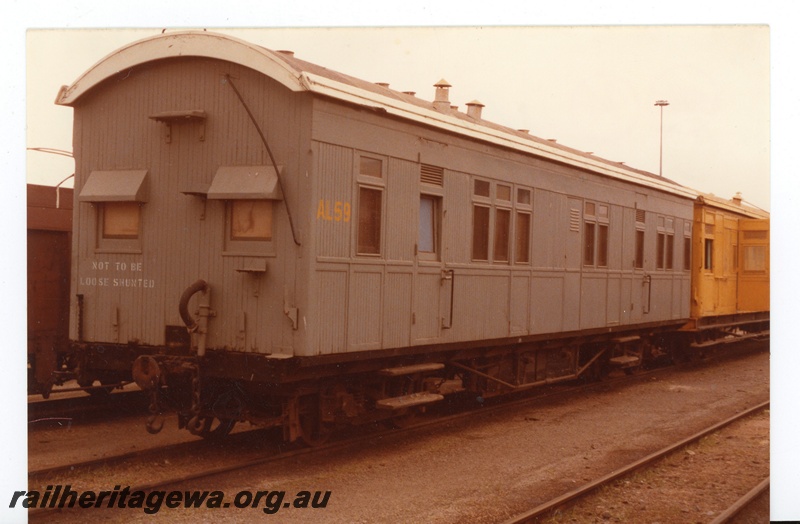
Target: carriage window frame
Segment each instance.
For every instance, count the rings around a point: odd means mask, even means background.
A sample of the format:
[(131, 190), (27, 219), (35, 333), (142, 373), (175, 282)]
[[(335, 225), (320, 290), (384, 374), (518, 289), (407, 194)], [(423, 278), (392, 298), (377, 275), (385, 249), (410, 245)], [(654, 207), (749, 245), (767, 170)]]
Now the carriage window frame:
[(609, 257), (610, 213), (610, 206), (606, 203), (586, 200), (583, 206), (583, 266), (591, 268), (604, 269), (608, 268)]
[(692, 244), (690, 236), (684, 236), (684, 242), (683, 265), (683, 271), (691, 271), (691, 252)]
[(767, 271), (767, 258), (768, 250), (766, 245), (745, 245), (743, 248), (742, 270), (747, 273), (754, 274), (760, 273), (764, 275)]
[(475, 177), (472, 184), (472, 209), (471, 226), (472, 230), (471, 239), (470, 261), (490, 263), (491, 259), (490, 255), (493, 253), (492, 236), (493, 211), (492, 192), (493, 183), (486, 179)]
[(507, 181), (494, 181), (480, 177), (474, 177), (471, 186), (471, 202), (472, 203), (470, 261), (504, 266), (517, 265), (530, 265), (533, 227), (533, 206), (532, 202), (533, 188), (516, 185)]
[[(276, 199), (231, 198), (224, 199), (225, 205), (224, 244), (223, 256), (263, 256), (272, 257), (276, 256), (275, 245), (275, 217)], [(269, 204), (260, 210), (256, 208), (250, 211), (267, 213), (260, 219), (262, 226), (265, 220), (269, 230), (269, 238), (243, 235), (238, 236), (234, 235), (236, 207), (250, 203)]]
[[(440, 260), (441, 246), (441, 237), (442, 195), (428, 193), (423, 191), (419, 196), (419, 216), (417, 246), (417, 256), (422, 260), (427, 260), (436, 261)], [(423, 214), (424, 210), (423, 201), (430, 202), (430, 213), (428, 222), (423, 220)], [(430, 244), (422, 239), (430, 237)]]
[[(372, 258), (382, 258), (384, 251), (385, 228), (386, 184), (388, 159), (381, 155), (358, 151), (355, 155), (354, 163), (357, 201), (355, 211), (353, 249), (357, 257)], [(364, 207), (370, 203), (366, 198), (368, 194), (378, 198), (372, 201), (373, 206), (377, 201), (377, 206), (369, 209)], [(377, 217), (377, 223), (366, 221), (371, 216)], [(371, 236), (378, 238), (365, 238)]]
[(531, 239), (533, 215), (532, 192), (531, 188), (516, 186), (514, 192), (515, 196), (513, 226), (513, 256), (514, 264), (521, 265), (530, 265), (531, 261)]
[(671, 271), (675, 269), (675, 218), (658, 215), (657, 220), (656, 249), (656, 270)]
[[(145, 214), (142, 207), (148, 202), (149, 186), (149, 171), (145, 169), (133, 169), (129, 170), (94, 170), (89, 173), (78, 194), (78, 201), (91, 205), (94, 210), (94, 250), (98, 253), (141, 253)], [(117, 220), (119, 225), (129, 220), (127, 231), (135, 229), (135, 233), (112, 234), (110, 220)]]
[[(133, 201), (121, 201), (117, 202), (106, 202), (102, 203), (100, 226), (100, 234), (102, 239), (107, 240), (138, 240), (141, 235), (141, 221), (142, 215), (141, 211), (142, 203)], [(119, 232), (114, 232), (112, 228), (117, 228)]]
[(644, 227), (639, 227), (637, 226), (635, 230), (634, 261), (634, 269), (644, 269), (644, 259), (645, 261), (644, 249), (646, 236)]
[[(209, 200), (224, 203), (224, 223), (222, 232), (223, 256), (251, 256), (272, 257), (276, 256), (275, 246), (276, 236), (276, 207), (283, 197), (278, 180), (284, 166), (260, 165), (223, 165), (218, 167), (211, 184), (204, 196)], [(245, 213), (252, 224), (250, 229), (266, 230), (266, 234), (259, 235), (254, 232), (248, 235), (244, 230), (237, 229), (237, 222)]]
[(713, 272), (714, 268), (714, 237), (704, 238), (703, 269), (708, 272)]
[(494, 228), (492, 252), (492, 261), (499, 264), (510, 264), (511, 259), (512, 233), (512, 211), (510, 203), (503, 202), (503, 205), (497, 204), (494, 208)]
[(491, 252), (492, 254), (492, 262), (497, 264), (510, 265), (512, 260), (512, 250), (514, 241), (513, 234), (513, 223), (514, 219), (513, 204), (512, 200), (513, 196), (513, 188), (510, 183), (502, 182), (493, 183), (494, 194), (493, 209), (493, 227)]
[[(93, 203), (96, 210), (96, 233), (95, 252), (102, 253), (142, 253), (143, 221), (144, 215), (143, 210), (144, 202), (130, 201), (106, 201)], [(116, 207), (129, 207), (135, 210), (136, 233), (131, 235), (115, 235), (106, 233), (110, 214), (109, 210)]]

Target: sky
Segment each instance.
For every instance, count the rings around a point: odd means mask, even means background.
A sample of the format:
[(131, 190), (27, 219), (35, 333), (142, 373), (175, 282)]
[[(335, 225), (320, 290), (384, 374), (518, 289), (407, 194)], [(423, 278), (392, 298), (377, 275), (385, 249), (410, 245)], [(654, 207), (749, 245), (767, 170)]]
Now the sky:
[[(484, 103), (483, 118), (511, 127), (530, 129), (532, 134), (655, 173), (659, 171), (659, 142), (663, 138), (663, 175), (686, 186), (728, 198), (740, 191), (747, 202), (772, 212), (772, 280), (772, 331), (772, 518), (778, 520), (800, 519), (800, 501), (795, 487), (800, 481), (800, 452), (793, 437), (800, 429), (796, 375), (800, 360), (787, 333), (798, 291), (798, 275), (789, 264), (797, 252), (791, 211), (797, 206), (796, 150), (800, 103), (796, 53), (800, 46), (800, 3), (789, 0), (749, 1), (674, 0), (670, 2), (589, 0), (553, 2), (482, 2), (406, 0), (377, 9), (373, 0), (271, 2), (267, 0), (94, 2), (90, 1), (8, 0), (0, 26), (5, 52), (0, 98), (6, 104), (0, 127), (0, 160), (6, 171), (0, 181), (4, 235), (13, 255), (0, 257), (0, 282), (7, 297), (0, 310), (9, 327), (3, 357), (6, 369), (22, 369), (24, 337), (24, 312), (24, 183), (57, 184), (74, 172), (71, 158), (25, 150), (31, 147), (71, 150), (71, 109), (53, 104), (60, 85), (68, 84), (105, 55), (134, 40), (178, 28), (208, 28), (271, 48), (293, 50), (299, 58), (357, 77), (377, 82), (433, 100), (433, 84), (443, 77), (451, 83), (451, 100), (461, 108), (474, 98)], [(14, 442), (18, 452), (0, 456), (0, 502), (25, 485), (25, 423), (24, 389), (7, 380), (1, 383), (7, 411), (0, 442)], [(0, 520), (11, 522), (21, 517), (0, 505)], [(670, 102), (663, 110), (663, 136), (660, 131), (660, 110), (652, 104), (661, 98)]]
[[(476, 99), (484, 104), (483, 118), (509, 127), (531, 129), (531, 133), (602, 157), (666, 176), (685, 186), (727, 198), (740, 191), (745, 200), (763, 209), (770, 209), (769, 29), (767, 25), (721, 26), (532, 27), (231, 29), (219, 27), (209, 28), (273, 49), (291, 49), (299, 58), (370, 81), (387, 82), (397, 90), (414, 91), (423, 99), (433, 100), (434, 84), (443, 77), (451, 84), (451, 101), (465, 111), (467, 102)], [(71, 150), (72, 109), (53, 104), (59, 86), (73, 83), (84, 71), (107, 54), (132, 41), (160, 34), (163, 28), (132, 30), (29, 30), (27, 34), (27, 147)], [(54, 185), (73, 173), (73, 160), (36, 151), (27, 151), (27, 182)], [(670, 103), (663, 110), (663, 133), (661, 128), (662, 110), (653, 103), (664, 98)]]

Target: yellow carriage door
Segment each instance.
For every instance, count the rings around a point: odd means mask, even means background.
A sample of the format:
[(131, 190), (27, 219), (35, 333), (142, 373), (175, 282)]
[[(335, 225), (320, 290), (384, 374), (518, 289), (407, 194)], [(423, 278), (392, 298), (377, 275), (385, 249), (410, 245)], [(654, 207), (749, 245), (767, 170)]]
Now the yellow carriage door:
[(737, 308), (739, 312), (769, 311), (770, 306), (769, 297), (769, 269), (770, 265), (769, 250), (769, 219), (739, 219), (739, 238), (740, 260), (738, 276), (738, 285)]

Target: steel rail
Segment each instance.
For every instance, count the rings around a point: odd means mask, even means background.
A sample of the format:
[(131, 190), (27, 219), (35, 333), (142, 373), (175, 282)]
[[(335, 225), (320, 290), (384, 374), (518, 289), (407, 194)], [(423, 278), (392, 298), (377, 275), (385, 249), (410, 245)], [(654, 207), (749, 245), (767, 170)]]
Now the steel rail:
[[(442, 424), (450, 423), (474, 414), (476, 409), (480, 409), (482, 414), (498, 412), (504, 409), (514, 409), (526, 404), (545, 399), (551, 396), (583, 393), (599, 386), (606, 386), (617, 385), (616, 381), (606, 381), (601, 383), (584, 384), (577, 387), (546, 393), (538, 396), (515, 400), (493, 406), (470, 409), (450, 415), (429, 420), (423, 420), (402, 428), (388, 429), (377, 434), (371, 433), (363, 437), (306, 448), (297, 451), (326, 451), (338, 449), (338, 445), (355, 444), (373, 439), (377, 436), (397, 435)], [(29, 478), (55, 475), (74, 472), (76, 470), (97, 466), (107, 466), (111, 464), (145, 456), (151, 456), (165, 452), (184, 450), (211, 444), (205, 440), (194, 440), (186, 442), (182, 442), (119, 454), (29, 471)], [(619, 377), (628, 379), (619, 383), (630, 382), (631, 377)], [(256, 464), (250, 460), (245, 464)], [(270, 460), (275, 457), (266, 457)]]
[[(377, 437), (398, 436), (422, 431), (469, 418), (477, 412), (484, 415), (509, 411), (553, 397), (582, 394), (597, 389), (632, 384), (649, 379), (654, 375), (679, 371), (681, 366), (668, 366), (639, 373), (634, 376), (624, 376), (548, 392), (513, 400), (506, 400), (490, 406), (483, 405), (454, 414), (421, 421), (402, 428), (389, 429), (361, 436), (328, 443), (318, 446), (301, 448), (263, 457), (252, 458), (232, 464), (200, 471), (173, 478), (160, 480), (137, 486), (130, 487), (130, 491), (149, 491), (195, 480), (307, 455), (342, 450), (372, 441)], [(28, 476), (49, 474), (53, 472), (72, 472), (79, 468), (125, 461), (131, 458), (154, 454), (174, 448), (189, 447), (195, 444), (202, 446), (206, 444), (204, 439), (176, 444), (61, 466), (31, 472)], [(71, 508), (39, 508), (28, 510), (31, 519)]]
[(73, 473), (77, 470), (84, 469), (96, 466), (106, 466), (110, 464), (117, 463), (136, 458), (150, 457), (165, 452), (181, 451), (185, 448), (189, 448), (208, 445), (208, 442), (204, 440), (196, 440), (194, 441), (182, 442), (160, 446), (152, 448), (141, 449), (116, 455), (72, 463), (33, 470), (28, 472), (28, 476), (29, 480), (34, 477), (50, 477), (68, 473)]
[[(378, 432), (312, 447), (306, 447), (258, 458), (252, 458), (223, 466), (204, 470), (172, 478), (154, 481), (150, 483), (130, 487), (130, 491), (150, 491), (209, 477), (308, 455), (343, 450), (373, 441), (376, 437), (397, 436), (418, 432), (466, 419), (478, 413), (484, 415), (517, 409), (523, 406), (554, 397), (581, 394), (600, 388), (630, 384), (639, 379), (643, 380), (654, 374), (675, 371), (674, 367), (666, 367), (639, 374), (635, 377), (626, 376), (600, 382), (595, 382), (532, 396), (464, 410), (454, 414), (421, 421), (402, 428), (388, 429)], [(29, 473), (29, 478), (51, 476), (55, 474), (72, 473), (76, 470), (100, 465), (107, 466), (116, 462), (122, 462), (135, 458), (147, 457), (166, 451), (191, 448), (195, 445), (203, 446), (209, 443), (204, 440), (180, 443), (81, 462), (33, 471)], [(75, 508), (62, 507), (30, 509), (28, 515), (31, 520), (60, 511), (68, 511)]]
[(727, 509), (717, 516), (710, 524), (724, 524), (729, 522), (763, 493), (769, 488), (770, 482), (769, 476), (763, 480), (755, 487), (746, 494)]
[(732, 423), (747, 417), (768, 407), (770, 402), (766, 401), (726, 419), (688, 437), (666, 447), (632, 463), (617, 469), (608, 474), (569, 492), (563, 494), (526, 512), (506, 520), (503, 524), (518, 524), (532, 522), (561, 506), (586, 496), (597, 489), (631, 473), (650, 465), (672, 453), (724, 428)]

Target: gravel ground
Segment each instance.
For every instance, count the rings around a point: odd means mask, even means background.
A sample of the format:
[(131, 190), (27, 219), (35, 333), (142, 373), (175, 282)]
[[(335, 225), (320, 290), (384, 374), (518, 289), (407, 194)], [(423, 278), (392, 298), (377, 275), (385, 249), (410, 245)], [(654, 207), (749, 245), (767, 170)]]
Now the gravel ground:
[[(266, 497), (257, 508), (185, 509), (160, 508), (159, 517), (172, 522), (235, 522), (250, 521), (359, 523), (374, 522), (484, 523), (501, 521), (699, 430), (769, 397), (769, 354), (764, 352), (726, 362), (679, 370), (665, 378), (633, 381), (622, 388), (613, 388), (563, 402), (544, 401), (528, 408), (482, 416), (421, 433), (383, 437), (352, 452), (296, 458), (292, 463), (255, 468), (179, 487), (183, 490), (222, 490), (230, 501), (242, 490), (286, 492), (276, 514), (264, 513)], [(48, 517), (48, 521), (95, 522), (139, 521), (150, 518), (141, 509), (81, 510)], [(284, 507), (303, 491), (330, 493), (325, 508)], [(692, 522), (682, 514), (658, 522)], [(768, 435), (759, 441), (758, 450), (768, 449)], [(755, 459), (768, 468), (768, 457)], [(176, 468), (169, 476), (182, 473)], [(151, 437), (143, 433), (142, 442)]]
[[(767, 411), (737, 422), (685, 449), (674, 453), (657, 464), (600, 490), (577, 504), (541, 521), (547, 524), (582, 522), (651, 523), (684, 522), (708, 523), (769, 476), (769, 425), (770, 415)], [(743, 515), (737, 522), (769, 522), (769, 508), (762, 508), (759, 514), (754, 507), (751, 517)]]

